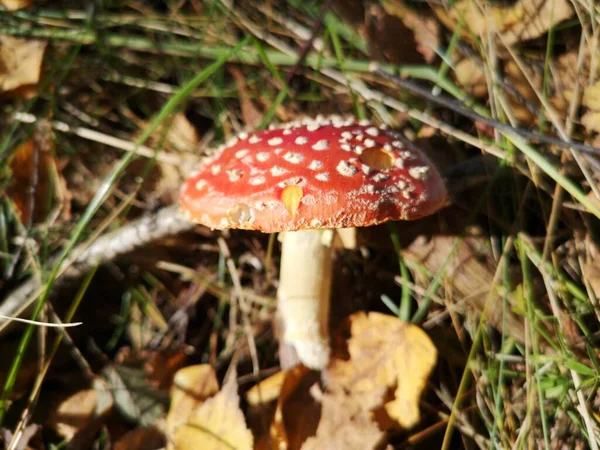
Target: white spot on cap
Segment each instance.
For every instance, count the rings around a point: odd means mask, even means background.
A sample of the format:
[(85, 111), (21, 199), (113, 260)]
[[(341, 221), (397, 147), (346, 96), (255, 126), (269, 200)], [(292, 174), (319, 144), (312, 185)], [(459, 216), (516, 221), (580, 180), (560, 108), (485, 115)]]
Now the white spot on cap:
[(235, 182), (239, 180), (242, 176), (243, 172), (241, 170), (237, 169), (232, 169), (234, 170), (227, 170), (228, 177), (230, 182)]
[(325, 150), (329, 148), (329, 141), (327, 140), (320, 140), (311, 147), (315, 150)]
[(376, 143), (373, 139), (367, 138), (364, 142), (365, 147), (370, 148), (374, 147), (376, 144)]
[(249, 153), (249, 150), (245, 149), (241, 149), (243, 150), (240, 150), (235, 153), (235, 157), (239, 159), (241, 159)]
[(322, 168), (323, 166), (323, 162), (316, 160), (312, 160), (308, 166), (309, 169), (312, 170), (318, 170)]
[(304, 136), (299, 136), (295, 139), (295, 143), (298, 145), (304, 145), (308, 142), (308, 138)]
[(351, 139), (353, 135), (352, 134), (352, 133), (348, 131), (345, 131), (341, 133), (342, 138), (346, 139), (347, 140)]
[(407, 186), (407, 183), (403, 181), (399, 181), (397, 184), (398, 188), (403, 191), (406, 190)]
[(372, 126), (366, 129), (365, 132), (371, 136), (375, 137), (379, 135), (379, 131), (378, 128)]
[(392, 142), (392, 146), (399, 149), (399, 148), (403, 148), (403, 145), (401, 141), (397, 140)]
[(417, 167), (412, 167), (409, 169), (409, 173), (413, 178), (418, 179), (424, 179), (429, 171), (429, 167), (427, 166), (415, 166)]
[(388, 175), (381, 173), (376, 173), (373, 177), (373, 181), (378, 182), (386, 181), (389, 177)]
[(353, 176), (354, 175), (358, 172), (358, 170), (355, 166), (351, 165), (346, 161), (340, 161), (336, 168), (339, 173), (344, 176), (349, 177)]
[(283, 143), (283, 139), (280, 137), (275, 137), (268, 140), (268, 145), (272, 146), (276, 146), (281, 144)]
[(267, 152), (260, 152), (256, 155), (256, 159), (260, 162), (264, 162), (268, 160), (270, 156), (271, 155)]
[(362, 142), (364, 138), (365, 137), (361, 134), (359, 134), (356, 136), (356, 140), (359, 140), (357, 141)]
[(321, 125), (316, 121), (309, 123), (306, 127), (307, 131), (312, 132), (313, 132), (319, 129)]
[(213, 175), (217, 175), (221, 170), (221, 166), (217, 164), (213, 165), (212, 165), (210, 169), (212, 174)]
[(366, 164), (362, 164), (361, 167), (362, 172), (366, 175), (367, 175), (371, 172), (371, 168), (367, 165)]
[(370, 125), (370, 124), (369, 120), (365, 119), (363, 119), (359, 121), (359, 125), (362, 126), (366, 126)]
[(317, 228), (321, 227), (323, 223), (322, 222), (320, 219), (312, 219), (310, 223), (310, 226), (316, 228)]
[(283, 175), (288, 172), (287, 170), (278, 166), (273, 166), (270, 170), (271, 175), (274, 176), (279, 176)]
[(312, 205), (316, 204), (316, 200), (314, 196), (309, 194), (310, 195), (304, 195), (301, 200), (302, 203), (306, 205)]
[(284, 160), (293, 164), (297, 164), (301, 162), (304, 158), (305, 157), (301, 154), (296, 152), (287, 152), (283, 157)]
[(201, 190), (207, 185), (207, 181), (203, 179), (201, 179), (196, 182), (195, 186), (197, 190)]
[(241, 140), (244, 140), (248, 138), (248, 133), (246, 132), (241, 132), (238, 134), (238, 138)]
[(350, 151), (352, 150), (350, 145), (345, 143), (341, 145), (340, 148), (345, 151)]
[(289, 135), (293, 132), (289, 129), (284, 129), (282, 133), (284, 135)]
[(256, 135), (254, 135), (249, 138), (249, 143), (254, 144), (258, 143), (262, 141), (262, 139)]
[(325, 181), (329, 181), (330, 177), (330, 175), (328, 172), (324, 172), (316, 175), (315, 178), (320, 181), (327, 182)]
[(256, 176), (258, 177), (251, 178), (249, 181), (250, 184), (254, 186), (261, 185), (259, 184), (264, 184), (266, 180), (264, 176)]

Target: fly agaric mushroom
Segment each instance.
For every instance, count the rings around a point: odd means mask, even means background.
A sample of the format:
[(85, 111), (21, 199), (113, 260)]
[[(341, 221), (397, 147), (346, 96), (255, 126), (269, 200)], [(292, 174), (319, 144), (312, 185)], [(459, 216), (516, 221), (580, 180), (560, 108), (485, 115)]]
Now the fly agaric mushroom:
[(210, 157), (205, 160), (184, 186), (180, 201), (182, 211), (187, 218), (214, 229), (234, 228), (260, 231), (268, 233), (279, 232), (282, 248), (279, 285), (277, 294), (278, 308), (282, 320), (284, 345), (291, 345), (300, 361), (309, 368), (324, 369), (329, 357), (328, 324), (332, 264), (331, 249), (333, 230), (338, 228), (370, 226), (390, 220), (413, 220), (432, 214), (445, 205), (447, 193), (441, 176), (425, 155), (417, 149), (405, 147), (397, 134), (382, 127), (335, 116), (326, 118), (305, 119), (254, 133), (243, 133), (221, 147)]

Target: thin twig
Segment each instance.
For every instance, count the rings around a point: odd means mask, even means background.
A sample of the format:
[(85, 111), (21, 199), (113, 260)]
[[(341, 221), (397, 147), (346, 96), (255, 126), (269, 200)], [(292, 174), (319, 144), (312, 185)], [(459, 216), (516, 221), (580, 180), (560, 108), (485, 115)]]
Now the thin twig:
[[(142, 145), (137, 146), (135, 143), (83, 127), (71, 126), (64, 122), (58, 121), (52, 121), (51, 124), (53, 129), (60, 132), (76, 135), (84, 139), (92, 141), (118, 149), (130, 152), (135, 151), (140, 155), (149, 158), (155, 158), (160, 162), (180, 167), (184, 164), (184, 159), (174, 155), (158, 151), (146, 146)], [(13, 115), (14, 120), (25, 123), (34, 123), (42, 120), (29, 113), (18, 112)]]
[[(114, 231), (101, 236), (88, 246), (80, 245), (73, 251), (72, 256), (64, 262), (60, 269), (62, 281), (78, 278), (96, 266), (113, 260), (132, 251), (136, 248), (146, 245), (164, 237), (190, 230), (196, 225), (186, 220), (178, 214), (178, 204), (161, 209), (157, 212), (133, 221)], [(38, 279), (32, 278), (7, 295), (4, 301), (0, 306), (0, 314), (11, 317), (17, 317), (30, 306), (41, 293), (43, 287)], [(0, 332), (7, 326), (8, 322), (0, 323)]]
[(528, 139), (555, 146), (566, 149), (573, 149), (600, 156), (600, 148), (557, 138), (521, 128), (517, 128), (482, 115), (465, 106), (459, 101), (443, 95), (433, 95), (426, 89), (420, 86), (416, 83), (393, 75), (381, 69), (377, 69), (375, 73), (399, 86), (400, 86), (432, 102), (449, 109), (474, 121), (477, 121), (501, 131), (512, 133)]

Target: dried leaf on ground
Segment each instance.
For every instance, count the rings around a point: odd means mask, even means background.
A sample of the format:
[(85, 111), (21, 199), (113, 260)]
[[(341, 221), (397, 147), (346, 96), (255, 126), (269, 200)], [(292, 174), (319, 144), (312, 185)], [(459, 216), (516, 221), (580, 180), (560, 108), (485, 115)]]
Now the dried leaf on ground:
[(234, 448), (240, 450), (253, 449), (253, 435), (247, 427), (243, 413), (240, 408), (235, 376), (231, 376), (220, 391), (215, 396), (208, 399), (192, 412), (186, 422), (175, 430), (172, 436), (173, 446), (168, 447), (179, 450), (195, 450), (201, 448), (205, 448), (213, 450), (228, 450)]
[(242, 119), (245, 125), (250, 128), (255, 128), (262, 122), (264, 115), (255, 105), (248, 92), (245, 76), (242, 73), (238, 68), (231, 66), (229, 71), (233, 78), (238, 89)]
[(154, 145), (159, 146), (166, 138), (166, 144), (172, 148), (181, 152), (187, 152), (192, 153), (196, 151), (200, 138), (197, 130), (194, 125), (190, 122), (184, 113), (179, 112), (175, 114), (168, 120), (163, 121), (162, 123), (152, 135), (149, 141)]
[(600, 133), (600, 80), (593, 85), (585, 87), (582, 97), (582, 104), (588, 108), (588, 111), (582, 116), (581, 121), (583, 125), (588, 131)]
[(8, 11), (14, 11), (25, 8), (32, 5), (32, 0), (0, 0), (0, 5), (5, 9)]
[[(521, 318), (511, 310), (505, 311), (502, 306), (500, 291), (490, 292), (496, 267), (492, 252), (482, 231), (477, 228), (471, 228), (471, 236), (463, 236), (457, 244), (458, 236), (447, 235), (419, 236), (403, 249), (402, 256), (410, 263), (422, 265), (431, 273), (436, 273), (445, 265), (445, 278), (450, 291), (455, 294), (456, 299), (453, 303), (454, 311), (463, 313), (472, 308), (477, 314), (486, 312), (485, 321), (519, 342), (524, 342), (523, 324)], [(511, 295), (509, 301), (513, 307)], [(428, 282), (425, 278), (422, 283)]]
[(574, 10), (568, 0), (521, 0), (513, 4), (487, 4), (487, 9), (482, 9), (480, 3), (463, 0), (456, 2), (448, 9), (441, 6), (434, 6), (433, 8), (441, 22), (454, 32), (460, 25), (462, 30), (461, 35), (466, 39), (472, 39), (472, 35), (479, 36), (484, 36), (491, 31), (501, 34), (507, 44), (513, 44), (540, 37), (552, 27), (574, 15)]
[(173, 436), (178, 428), (187, 422), (192, 413), (206, 401), (210, 397), (216, 394), (219, 390), (219, 385), (213, 368), (207, 364), (201, 364), (183, 368), (177, 371), (174, 378), (171, 393), (171, 402), (167, 417), (167, 424), (166, 428), (168, 436)]
[(137, 428), (128, 432), (117, 441), (114, 446), (114, 450), (158, 450), (164, 448), (166, 442), (164, 435), (159, 429), (153, 426), (148, 427)]
[(42, 131), (41, 126), (36, 133), (35, 138), (27, 140), (17, 147), (12, 157), (10, 164), (12, 179), (7, 191), (8, 195), (13, 201), (20, 220), (24, 223), (43, 221), (54, 206), (60, 206), (61, 219), (70, 220), (70, 196), (66, 188), (66, 183), (54, 159), (53, 152), (53, 138), (51, 132)]
[(429, 10), (415, 10), (409, 7), (403, 1), (393, 1), (395, 2), (384, 1), (383, 6), (388, 14), (398, 17), (407, 28), (412, 32), (417, 50), (422, 56), (425, 62), (429, 63), (433, 62), (437, 55), (437, 50), (440, 45), (440, 26), (438, 21), (434, 18)]
[(165, 403), (166, 399), (163, 394), (152, 387), (146, 380), (146, 373), (141, 369), (115, 365), (111, 365), (106, 367), (102, 372), (108, 383), (113, 396), (116, 408), (123, 416), (132, 422), (143, 426), (151, 425), (158, 419), (164, 416), (165, 412)]
[(258, 383), (246, 392), (245, 396), (246, 400), (250, 406), (259, 406), (275, 400), (279, 397), (286, 377), (286, 372), (280, 371)]
[(28, 98), (35, 94), (35, 89), (40, 79), (41, 70), (44, 53), (47, 43), (39, 40), (23, 39), (0, 35), (0, 93), (9, 94)]
[(322, 406), (321, 420), (317, 430), (316, 436), (310, 438), (302, 445), (302, 450), (317, 450), (321, 449), (338, 450), (360, 450), (381, 448), (386, 438), (385, 434), (374, 421), (371, 412), (361, 400), (360, 396), (342, 392), (337, 394), (324, 394), (321, 400)]
[(49, 419), (49, 425), (74, 448), (88, 448), (93, 440), (96, 434), (100, 429), (113, 406), (113, 402), (112, 397), (107, 389), (106, 383), (99, 379), (95, 381), (95, 388), (80, 391), (72, 395), (60, 403)]
[(157, 389), (165, 389), (172, 385), (175, 374), (183, 365), (186, 359), (186, 354), (183, 348), (172, 351), (152, 351), (144, 364), (144, 369), (147, 374), (147, 381)]
[[(430, 374), (437, 361), (437, 350), (425, 332), (418, 327), (404, 322), (395, 317), (377, 313), (361, 313), (352, 314), (335, 335), (332, 362), (323, 374), (328, 391), (340, 395), (345, 392), (351, 392), (365, 409), (373, 411), (382, 406), (389, 417), (403, 428), (409, 428), (417, 424), (420, 418), (419, 401)], [(392, 399), (385, 397), (390, 389), (394, 389)], [(346, 336), (350, 336), (346, 343)]]

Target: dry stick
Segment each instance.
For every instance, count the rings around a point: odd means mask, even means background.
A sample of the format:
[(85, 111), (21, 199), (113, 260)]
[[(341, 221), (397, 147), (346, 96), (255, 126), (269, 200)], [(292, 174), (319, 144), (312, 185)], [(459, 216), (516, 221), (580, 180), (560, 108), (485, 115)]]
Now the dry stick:
[[(547, 233), (543, 248), (542, 255), (543, 260), (547, 260), (554, 243), (554, 235), (559, 222), (560, 212), (564, 197), (564, 190), (561, 185), (557, 182), (554, 193), (551, 212), (547, 227)], [(575, 117), (580, 105), (581, 95), (581, 84), (578, 77), (576, 77), (573, 98), (569, 107), (569, 116), (565, 125), (566, 133), (571, 136), (575, 121)], [(583, 33), (580, 42), (579, 51), (578, 55), (577, 72), (582, 69), (583, 63), (584, 45), (585, 43)], [(560, 171), (564, 173), (564, 165), (567, 153), (563, 152), (561, 156), (561, 166)]]
[(250, 310), (245, 297), (238, 271), (226, 242), (221, 236), (218, 240), (219, 247), (225, 258), (227, 267), (231, 277), (234, 286), (235, 296), (236, 297), (240, 307), (242, 319), (250, 352), (255, 379), (258, 380), (260, 371), (257, 348), (250, 320)]
[[(576, 393), (571, 388), (568, 391), (573, 403), (579, 403), (577, 408), (583, 418), (589, 436), (589, 440), (592, 450), (598, 450), (597, 431), (592, 420), (585, 400), (581, 388), (581, 381), (577, 373), (571, 369), (569, 369), (575, 387)], [(527, 256), (540, 272), (544, 283), (553, 315), (557, 318), (559, 329), (565, 334), (564, 316), (560, 308), (558, 298), (553, 288), (551, 277), (544, 264), (545, 258), (539, 262), (532, 258), (530, 252), (527, 252)], [(527, 241), (532, 248), (534, 247), (530, 237), (521, 232), (521, 238)], [(577, 397), (577, 402), (573, 401)]]
[[(59, 280), (63, 282), (66, 280), (78, 278), (87, 272), (93, 267), (113, 260), (122, 255), (126, 254), (139, 247), (146, 245), (164, 237), (174, 235), (181, 232), (190, 230), (196, 225), (180, 217), (177, 204), (162, 209), (153, 214), (147, 215), (116, 230), (99, 237), (86, 248), (82, 245), (78, 246), (73, 253), (74, 257), (68, 258), (59, 269), (62, 274)], [(0, 314), (12, 317), (18, 316), (31, 305), (43, 290), (43, 285), (36, 279), (30, 279), (10, 293), (0, 307)], [(0, 332), (7, 326), (8, 322), (0, 323)]]
[(433, 95), (426, 89), (413, 82), (393, 75), (378, 68), (375, 73), (401, 87), (427, 99), (427, 100), (452, 110), (457, 113), (475, 121), (480, 122), (501, 131), (512, 133), (531, 140), (559, 147), (565, 149), (577, 150), (581, 152), (600, 156), (600, 148), (554, 137), (520, 128), (514, 127), (482, 115), (468, 108), (460, 101), (441, 95)]
[(313, 43), (323, 25), (325, 16), (332, 4), (332, 0), (326, 0), (323, 4), (319, 12), (319, 16), (317, 20), (314, 24), (310, 34), (310, 38), (306, 41), (298, 55), (298, 59), (287, 74), (285, 79), (286, 85), (289, 85), (306, 57), (313, 47)]
[[(133, 142), (122, 139), (83, 127), (73, 127), (64, 122), (58, 121), (52, 121), (51, 123), (53, 130), (75, 135), (84, 139), (96, 142), (115, 148), (131, 152), (134, 151), (139, 155), (149, 158), (154, 158), (158, 161), (180, 167), (184, 161), (180, 157), (155, 150), (146, 146), (136, 146)], [(41, 120), (33, 115), (28, 113), (18, 112), (13, 115), (14, 120), (25, 123), (34, 123)]]

